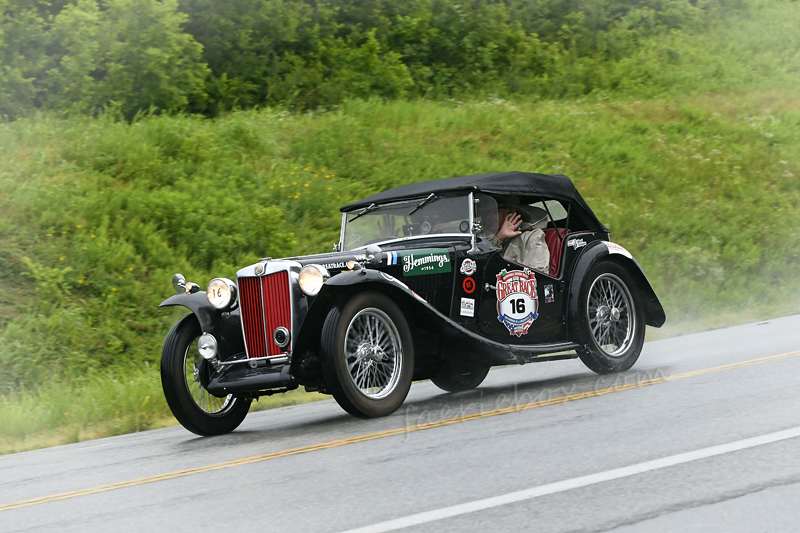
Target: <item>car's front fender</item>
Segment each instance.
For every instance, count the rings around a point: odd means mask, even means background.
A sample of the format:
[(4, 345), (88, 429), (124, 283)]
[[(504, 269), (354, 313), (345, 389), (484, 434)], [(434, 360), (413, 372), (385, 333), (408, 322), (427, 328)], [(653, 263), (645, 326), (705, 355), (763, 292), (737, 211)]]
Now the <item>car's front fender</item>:
[(161, 303), (158, 308), (180, 306), (190, 309), (197, 318), (203, 332), (213, 335), (218, 343), (219, 359), (224, 361), (231, 357), (245, 352), (244, 342), (241, 324), (240, 310), (237, 308), (229, 312), (223, 312), (216, 309), (209, 303), (205, 291), (193, 293), (182, 293), (172, 296)]
[(568, 326), (578, 323), (578, 301), (582, 282), (592, 268), (601, 261), (612, 260), (617, 262), (623, 266), (633, 278), (644, 308), (646, 324), (655, 327), (661, 327), (666, 321), (665, 312), (655, 292), (641, 267), (631, 254), (621, 246), (607, 241), (595, 241), (585, 248), (579, 257), (574, 267), (570, 282), (570, 293), (568, 303)]

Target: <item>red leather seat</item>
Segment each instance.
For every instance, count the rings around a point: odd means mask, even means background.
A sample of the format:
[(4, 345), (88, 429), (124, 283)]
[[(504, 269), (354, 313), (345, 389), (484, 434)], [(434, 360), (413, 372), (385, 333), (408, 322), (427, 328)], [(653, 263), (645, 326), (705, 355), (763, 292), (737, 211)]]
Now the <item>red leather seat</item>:
[(545, 231), (545, 240), (550, 253), (549, 270), (549, 274), (554, 277), (558, 277), (562, 256), (562, 252), (564, 240), (571, 233), (568, 229), (562, 228), (550, 228)]

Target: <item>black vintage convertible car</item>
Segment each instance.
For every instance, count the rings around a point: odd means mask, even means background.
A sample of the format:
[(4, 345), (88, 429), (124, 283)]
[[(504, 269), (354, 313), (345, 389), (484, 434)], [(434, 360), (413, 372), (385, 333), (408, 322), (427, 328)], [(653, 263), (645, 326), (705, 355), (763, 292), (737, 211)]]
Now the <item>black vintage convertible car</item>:
[[(253, 399), (298, 388), (331, 394), (347, 412), (363, 418), (389, 415), (403, 403), (413, 380), (429, 379), (445, 391), (457, 392), (479, 386), (492, 366), (579, 357), (593, 372), (606, 373), (625, 371), (635, 363), (643, 346), (645, 325), (660, 327), (665, 321), (665, 312), (640, 266), (624, 247), (609, 241), (609, 230), (601, 223), (566, 176), (508, 172), (441, 179), (401, 186), (343, 207), (341, 233), (333, 253), (281, 259), (265, 258), (238, 271), (235, 281), (222, 278), (211, 280), (205, 292), (176, 273), (172, 283), (179, 293), (165, 300), (160, 306), (183, 306), (193, 311), (173, 326), (164, 343), (161, 366), (163, 390), (172, 412), (185, 428), (202, 436), (232, 432), (243, 420)], [(491, 241), (499, 227), (498, 198), (516, 197), (521, 208), (547, 213), (540, 222), (550, 262), (538, 270), (510, 260)]]

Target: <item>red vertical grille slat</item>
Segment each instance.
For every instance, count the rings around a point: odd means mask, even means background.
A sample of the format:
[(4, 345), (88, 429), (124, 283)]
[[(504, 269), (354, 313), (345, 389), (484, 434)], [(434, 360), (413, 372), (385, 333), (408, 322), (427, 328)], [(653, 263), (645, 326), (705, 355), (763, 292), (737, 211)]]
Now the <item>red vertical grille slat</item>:
[(259, 278), (240, 278), (239, 282), (241, 315), (244, 333), (248, 356), (251, 358), (262, 357), (266, 356), (264, 328), (264, 315), (261, 303), (261, 295), (259, 289)]
[(267, 334), (266, 344), (269, 355), (278, 355), (285, 353), (286, 349), (282, 349), (276, 345), (272, 337), (272, 333), (277, 328), (282, 326), (291, 332), (291, 320), (289, 296), (289, 287), (288, 272), (282, 271), (261, 278), (261, 284), (263, 293), (265, 317), (264, 323)]

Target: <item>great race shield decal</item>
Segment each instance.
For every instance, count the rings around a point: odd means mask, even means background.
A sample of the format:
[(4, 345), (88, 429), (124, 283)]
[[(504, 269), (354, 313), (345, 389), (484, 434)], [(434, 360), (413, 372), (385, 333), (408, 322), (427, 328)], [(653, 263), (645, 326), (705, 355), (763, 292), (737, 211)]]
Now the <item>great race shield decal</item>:
[(502, 270), (497, 276), (497, 283), (496, 288), (498, 320), (504, 324), (512, 335), (520, 336), (527, 333), (530, 326), (538, 317), (538, 301), (536, 281), (534, 274), (527, 268), (523, 270), (506, 271)]

